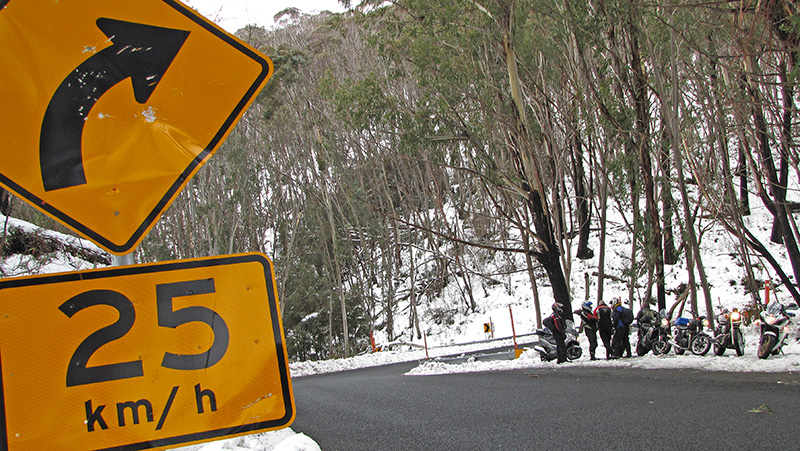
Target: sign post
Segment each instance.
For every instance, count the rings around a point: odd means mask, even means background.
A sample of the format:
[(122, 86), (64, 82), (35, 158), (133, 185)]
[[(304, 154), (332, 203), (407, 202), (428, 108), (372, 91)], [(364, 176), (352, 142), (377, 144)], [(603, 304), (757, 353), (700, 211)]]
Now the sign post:
[(261, 254), (240, 255), (0, 280), (0, 374), (2, 378), (2, 416), (5, 429), (0, 440), (0, 449), (15, 451), (47, 449), (91, 450), (96, 449), (144, 449), (172, 447), (178, 444), (219, 439), (285, 427), (293, 421), (295, 410), (271, 262)]

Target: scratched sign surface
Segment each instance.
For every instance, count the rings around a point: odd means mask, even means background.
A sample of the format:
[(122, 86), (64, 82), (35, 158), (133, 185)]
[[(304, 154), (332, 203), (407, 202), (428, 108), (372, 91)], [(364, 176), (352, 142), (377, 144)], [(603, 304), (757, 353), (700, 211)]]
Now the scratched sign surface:
[(164, 448), (190, 442), (206, 441), (289, 426), (294, 418), (294, 404), (271, 262), (261, 254), (240, 255), (4, 280), (0, 281), (0, 370), (2, 374), (2, 412), (6, 429), (0, 447), (11, 451), (51, 449), (74, 450)]
[(0, 183), (37, 208), (115, 254), (125, 254), (133, 250), (200, 167), (217, 150), (272, 74), (273, 68), (270, 59), (175, 0), (0, 0), (0, 136)]

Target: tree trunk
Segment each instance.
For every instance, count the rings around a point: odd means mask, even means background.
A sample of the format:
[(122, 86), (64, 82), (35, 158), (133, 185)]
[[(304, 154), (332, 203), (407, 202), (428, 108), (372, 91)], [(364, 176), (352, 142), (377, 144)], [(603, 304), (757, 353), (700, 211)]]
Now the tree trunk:
[(647, 92), (648, 83), (641, 59), (639, 44), (639, 25), (641, 18), (637, 13), (637, 7), (632, 7), (629, 15), (631, 66), (634, 84), (632, 95), (635, 100), (636, 122), (636, 144), (642, 176), (642, 181), (645, 197), (645, 207), (649, 228), (644, 235), (649, 237), (650, 248), (648, 258), (655, 266), (657, 297), (659, 309), (665, 308), (666, 300), (663, 245), (660, 219), (655, 196), (655, 183), (653, 177), (651, 154), (649, 142), (650, 136), (650, 129), (649, 103)]
[(532, 192), (529, 197), (528, 206), (530, 210), (533, 224), (543, 248), (535, 253), (537, 260), (542, 266), (547, 274), (552, 288), (554, 301), (563, 304), (565, 313), (571, 318), (572, 307), (570, 294), (568, 288), (564, 275), (560, 260), (561, 254), (557, 243), (555, 239), (549, 219), (542, 210), (541, 201), (538, 197), (538, 193)]
[(571, 153), (577, 205), (577, 216), (579, 231), (579, 239), (577, 248), (576, 257), (580, 259), (589, 259), (594, 256), (594, 252), (588, 245), (591, 221), (590, 214), (590, 205), (586, 187), (585, 174), (583, 163), (583, 148), (582, 141), (578, 132), (575, 132), (573, 139), (572, 153)]
[[(786, 201), (786, 188), (780, 184), (780, 178), (775, 166), (770, 146), (767, 125), (761, 102), (761, 97), (755, 80), (748, 76), (748, 91), (752, 105), (753, 120), (758, 144), (757, 149), (763, 169), (768, 181), (771, 198), (764, 192), (760, 193), (763, 201), (778, 223), (783, 242), (793, 268), (795, 280), (800, 280), (800, 250), (789, 225)], [(755, 64), (751, 61), (747, 72), (751, 74)]]
[(335, 289), (334, 290), (338, 295), (341, 310), (341, 314), (343, 337), (343, 353), (344, 357), (349, 357), (350, 348), (349, 345), (349, 332), (347, 316), (346, 298), (345, 293), (341, 267), (336, 248), (337, 246), (336, 233), (332, 206), (327, 191), (324, 190), (327, 210), (328, 224), (330, 229), (331, 237), (331, 259), (333, 264)]
[[(542, 328), (542, 314), (537, 283), (533, 263), (530, 239), (529, 235), (525, 230), (521, 230), (526, 260), (526, 265), (527, 271), (531, 285), (537, 328)], [(530, 229), (530, 218), (527, 209), (523, 209), (525, 229)]]
[(673, 221), (675, 202), (672, 196), (672, 181), (673, 179), (671, 175), (672, 163), (670, 156), (670, 145), (669, 132), (665, 126), (662, 140), (664, 144), (660, 148), (661, 188), (661, 202), (663, 214), (663, 223), (664, 265), (675, 265), (678, 261), (678, 254), (675, 245), (675, 240), (673, 232)]
[(0, 187), (0, 213), (7, 217), (11, 215), (11, 212), (13, 204), (12, 202), (13, 198), (12, 194), (8, 191)]
[(597, 301), (597, 306), (603, 300), (605, 272), (604, 274), (606, 251), (607, 219), (608, 197), (608, 181), (607, 177), (605, 150), (600, 150), (600, 176), (599, 187), (600, 237), (598, 261), (598, 274)]
[(546, 202), (544, 185), (528, 127), (525, 100), (522, 92), (517, 63), (517, 55), (513, 44), (514, 34), (514, 16), (517, 3), (513, 0), (502, 3), (503, 10), (500, 18), (503, 36), (503, 48), (515, 121), (510, 128), (509, 146), (512, 157), (516, 162), (519, 174), (525, 182), (528, 195), (526, 199), (534, 227), (535, 236), (542, 249), (535, 251), (536, 258), (545, 270), (551, 283), (554, 301), (562, 304), (570, 317), (572, 311), (570, 293), (560, 260), (561, 254), (553, 229), (551, 214)]

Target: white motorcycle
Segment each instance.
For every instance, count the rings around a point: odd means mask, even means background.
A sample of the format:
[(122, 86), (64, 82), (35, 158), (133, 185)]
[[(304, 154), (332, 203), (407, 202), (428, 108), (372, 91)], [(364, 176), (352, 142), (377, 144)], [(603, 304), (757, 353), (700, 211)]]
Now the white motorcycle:
[(791, 319), (796, 315), (786, 310), (794, 310), (798, 309), (798, 305), (793, 302), (787, 305), (784, 305), (777, 301), (775, 301), (767, 305), (766, 309), (760, 313), (760, 319), (761, 333), (757, 354), (760, 359), (765, 359), (772, 355), (778, 355), (781, 351), (787, 339), (790, 329)]
[[(555, 340), (550, 329), (544, 328), (535, 330), (539, 340), (533, 344), (533, 348), (540, 353), (540, 357), (542, 361), (551, 361), (557, 359), (557, 350)], [(580, 358), (582, 354), (582, 350), (577, 339), (577, 333), (571, 320), (566, 320), (566, 337), (565, 341), (566, 351), (566, 357), (569, 362)]]

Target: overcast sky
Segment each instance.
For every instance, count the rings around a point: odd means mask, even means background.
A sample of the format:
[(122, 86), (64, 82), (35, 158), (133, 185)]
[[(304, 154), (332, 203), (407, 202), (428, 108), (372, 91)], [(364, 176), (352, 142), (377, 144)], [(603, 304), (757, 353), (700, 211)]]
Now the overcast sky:
[(264, 26), (269, 26), (273, 24), (272, 18), (279, 12), (289, 7), (295, 7), (306, 13), (312, 14), (326, 10), (334, 12), (340, 12), (344, 10), (339, 4), (337, 0), (181, 0), (188, 6), (194, 8), (206, 17), (219, 25), (227, 31), (232, 33), (246, 25), (253, 24)]

